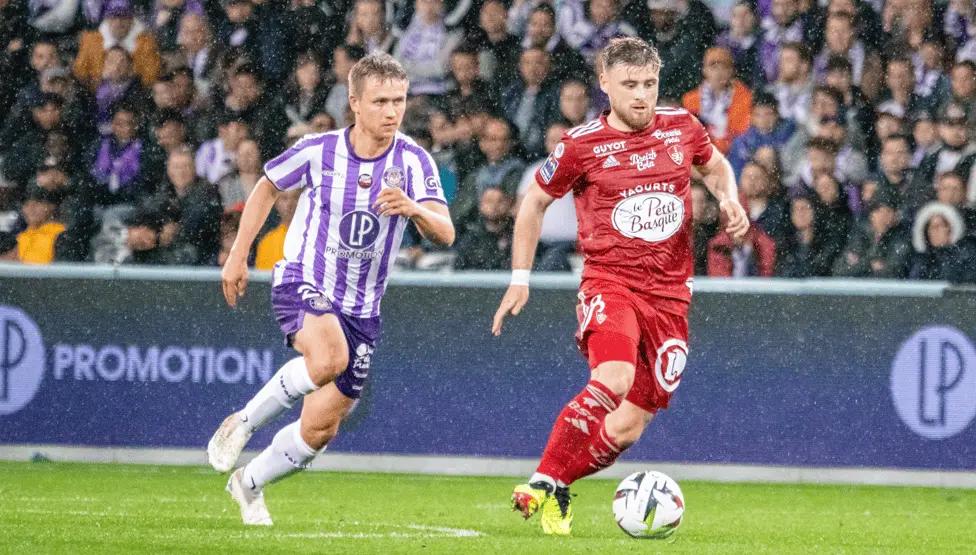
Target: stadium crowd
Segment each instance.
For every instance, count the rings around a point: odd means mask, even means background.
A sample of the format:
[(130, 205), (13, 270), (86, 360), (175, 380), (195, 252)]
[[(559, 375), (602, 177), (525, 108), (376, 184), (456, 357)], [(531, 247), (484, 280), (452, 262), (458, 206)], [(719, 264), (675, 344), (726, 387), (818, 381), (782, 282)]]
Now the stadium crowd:
[[(734, 167), (753, 228), (740, 242), (725, 234), (715, 202), (699, 182), (692, 190), (696, 274), (715, 276), (851, 276), (976, 281), (976, 7), (972, 0), (587, 0), (140, 0), (0, 0), (0, 259), (42, 264), (57, 261), (153, 264), (221, 265), (235, 235), (244, 200), (261, 175), (263, 163), (303, 135), (350, 125), (346, 78), (352, 64), (370, 51), (387, 51), (401, 60), (412, 80), (404, 131), (430, 150), (437, 161), (459, 238), (451, 251), (437, 251), (413, 234), (397, 262), (400, 266), (421, 269), (507, 269), (515, 210), (542, 159), (566, 130), (597, 116), (607, 105), (592, 62), (613, 36), (638, 35), (657, 46), (663, 58), (659, 104), (682, 106), (697, 115)], [(565, 272), (575, 265), (576, 218), (571, 198), (556, 201), (546, 215), (536, 269)], [(284, 193), (253, 254), (255, 267), (268, 270), (281, 256), (285, 231), (299, 197)]]

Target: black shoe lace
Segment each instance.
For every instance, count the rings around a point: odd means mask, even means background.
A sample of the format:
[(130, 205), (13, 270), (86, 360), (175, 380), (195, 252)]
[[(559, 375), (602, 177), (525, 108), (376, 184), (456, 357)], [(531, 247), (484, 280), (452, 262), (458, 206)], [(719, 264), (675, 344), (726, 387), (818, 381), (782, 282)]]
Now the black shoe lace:
[(572, 495), (567, 487), (557, 487), (555, 490), (554, 496), (558, 504), (561, 514), (565, 518), (567, 515), (571, 501)]

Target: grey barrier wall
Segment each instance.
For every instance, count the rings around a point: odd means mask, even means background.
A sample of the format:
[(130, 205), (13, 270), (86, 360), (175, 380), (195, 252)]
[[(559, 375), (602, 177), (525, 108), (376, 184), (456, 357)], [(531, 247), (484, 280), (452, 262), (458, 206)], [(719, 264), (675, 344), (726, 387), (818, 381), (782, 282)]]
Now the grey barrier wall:
[[(949, 289), (943, 284), (859, 282), (701, 281), (697, 286), (691, 319), (690, 358), (670, 409), (659, 415), (643, 439), (624, 456), (633, 460), (973, 470), (976, 459), (976, 295)], [(38, 270), (0, 264), (0, 443), (141, 447), (202, 447), (223, 416), (240, 405), (294, 353), (284, 346), (271, 313), (267, 275), (256, 274), (239, 311), (224, 306), (216, 271), (59, 267)], [(383, 304), (384, 330), (363, 399), (331, 449), (344, 452), (519, 457), (534, 457), (542, 450), (554, 416), (587, 379), (587, 367), (573, 345), (575, 277), (538, 277), (527, 310), (508, 324), (502, 338), (492, 338), (487, 330), (508, 276), (484, 274), (403, 274), (396, 276)], [(273, 431), (262, 431), (251, 446), (265, 446)]]

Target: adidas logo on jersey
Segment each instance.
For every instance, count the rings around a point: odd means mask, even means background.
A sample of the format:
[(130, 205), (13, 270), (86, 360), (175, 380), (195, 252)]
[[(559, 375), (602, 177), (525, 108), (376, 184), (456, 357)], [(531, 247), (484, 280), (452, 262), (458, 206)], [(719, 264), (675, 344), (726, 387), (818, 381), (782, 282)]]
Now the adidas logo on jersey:
[(615, 167), (620, 166), (620, 164), (615, 157), (611, 153), (606, 159), (602, 165), (602, 168), (606, 169)]

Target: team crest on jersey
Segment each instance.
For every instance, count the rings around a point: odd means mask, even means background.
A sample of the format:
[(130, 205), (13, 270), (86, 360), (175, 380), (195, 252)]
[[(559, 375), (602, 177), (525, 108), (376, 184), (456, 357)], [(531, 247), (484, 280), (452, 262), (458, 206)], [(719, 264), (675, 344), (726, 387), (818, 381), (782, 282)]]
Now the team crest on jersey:
[(401, 188), (404, 182), (404, 173), (402, 169), (395, 166), (393, 166), (386, 169), (383, 174), (383, 181), (384, 185), (394, 188)]
[(607, 169), (620, 166), (619, 162), (612, 154), (607, 157), (602, 165), (602, 168)]
[(680, 145), (674, 145), (669, 147), (667, 151), (672, 161), (677, 165), (682, 165), (684, 159), (684, 155), (683, 150)]
[(369, 188), (372, 184), (372, 175), (364, 173), (359, 175), (357, 182), (359, 187), (364, 188), (364, 189)]
[(550, 155), (542, 165), (539, 172), (545, 184), (549, 184), (560, 162), (554, 156)]

